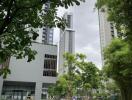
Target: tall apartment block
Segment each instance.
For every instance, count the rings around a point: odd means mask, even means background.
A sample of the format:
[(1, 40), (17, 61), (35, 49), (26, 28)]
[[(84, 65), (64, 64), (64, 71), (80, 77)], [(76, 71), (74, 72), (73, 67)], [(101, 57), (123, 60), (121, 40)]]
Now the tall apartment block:
[[(36, 41), (37, 42), (45, 44), (53, 44), (53, 28), (49, 28), (48, 26), (44, 26), (43, 28), (39, 28), (38, 31), (39, 35)], [(48, 2), (42, 7), (44, 8), (44, 12), (42, 13), (47, 13), (50, 8), (50, 2)]]
[(58, 70), (59, 74), (62, 74), (66, 72), (67, 70), (64, 66), (64, 61), (65, 61), (63, 57), (63, 56), (65, 52), (74, 53), (75, 51), (75, 31), (73, 29), (73, 17), (72, 13), (66, 13), (64, 14), (64, 18), (65, 18), (67, 22), (67, 26), (65, 30), (64, 31), (60, 30), (60, 34), (59, 49), (59, 61)]
[[(53, 28), (50, 28), (46, 26), (42, 29), (42, 43), (47, 44), (53, 44)], [(47, 12), (49, 10), (50, 6), (50, 2), (46, 3), (44, 6), (45, 12)]]
[(117, 30), (115, 28), (113, 23), (108, 21), (107, 17), (108, 19), (108, 15), (106, 11), (108, 10), (104, 8), (105, 9), (101, 9), (98, 11), (99, 17), (99, 25), (100, 37), (101, 49), (102, 63), (104, 66), (104, 55), (103, 51), (106, 46), (109, 45), (112, 39), (112, 38), (117, 37)]
[(42, 43), (47, 44), (53, 44), (53, 28), (44, 27), (42, 30)]
[[(56, 83), (56, 79), (57, 61), (57, 46), (55, 45), (45, 45), (41, 43), (33, 43), (32, 49), (36, 50), (37, 51), (37, 55), (35, 56), (35, 60), (31, 61), (32, 62), (27, 62), (27, 58), (18, 60), (13, 57), (10, 58), (10, 62), (8, 59), (7, 65), (8, 63), (10, 70), (11, 68), (11, 73), (6, 79), (2, 79), (0, 76), (0, 100), (30, 100), (28, 99), (26, 98), (32, 98), (31, 100), (48, 100), (48, 95), (47, 91), (49, 86), (54, 84)], [(1, 67), (2, 69), (2, 64)]]

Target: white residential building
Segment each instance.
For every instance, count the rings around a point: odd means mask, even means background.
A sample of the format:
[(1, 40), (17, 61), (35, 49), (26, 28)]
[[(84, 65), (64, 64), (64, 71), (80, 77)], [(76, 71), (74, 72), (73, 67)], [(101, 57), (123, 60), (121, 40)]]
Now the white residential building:
[(60, 30), (60, 34), (59, 49), (59, 61), (58, 70), (59, 74), (62, 74), (66, 72), (67, 70), (64, 66), (64, 61), (65, 61), (63, 56), (65, 52), (74, 53), (75, 51), (75, 31), (73, 29), (73, 17), (72, 13), (66, 13), (65, 12), (64, 17), (66, 20), (68, 25), (67, 26), (65, 30), (64, 31)]
[(11, 74), (5, 79), (0, 78), (0, 93), (1, 97), (6, 99), (7, 100), (26, 100), (26, 98), (30, 97), (34, 99), (32, 100), (41, 100), (46, 99), (48, 95), (47, 92), (48, 87), (56, 82), (57, 77), (56, 79), (57, 73), (56, 75), (57, 65), (57, 46), (55, 45), (46, 45), (39, 43), (33, 43), (32, 49), (36, 50), (37, 51), (37, 55), (35, 56), (35, 60), (31, 61), (32, 62), (27, 62), (27, 58), (18, 60), (13, 57), (11, 57), (9, 63), (9, 67), (11, 70)]
[(102, 9), (104, 10), (99, 10), (98, 15), (99, 13), (99, 26), (100, 36), (101, 50), (102, 62), (104, 66), (104, 52), (103, 51), (106, 46), (109, 45), (112, 39), (112, 38), (117, 37), (117, 30), (115, 28), (113, 23), (108, 21), (108, 15), (106, 11), (106, 9)]

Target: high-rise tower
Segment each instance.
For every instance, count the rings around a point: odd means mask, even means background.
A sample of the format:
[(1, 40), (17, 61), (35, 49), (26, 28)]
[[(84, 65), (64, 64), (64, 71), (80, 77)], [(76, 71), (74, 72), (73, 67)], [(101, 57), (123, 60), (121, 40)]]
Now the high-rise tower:
[(75, 49), (75, 31), (73, 29), (73, 17), (72, 13), (65, 13), (64, 15), (64, 19), (65, 18), (67, 22), (67, 26), (65, 30), (64, 31), (60, 30), (60, 34), (59, 49), (59, 64), (58, 68), (59, 74), (62, 74), (68, 70), (64, 67), (64, 60), (63, 56), (65, 52), (74, 53)]
[[(53, 44), (53, 28), (49, 28), (49, 27), (45, 25), (43, 28), (38, 28), (38, 31), (39, 35), (37, 39), (36, 38), (36, 42), (42, 43), (45, 44)], [(42, 13), (47, 13), (50, 8), (50, 2), (48, 2), (43, 6), (44, 12)]]
[(44, 27), (42, 33), (42, 43), (47, 44), (53, 44), (53, 28)]
[(116, 30), (114, 25), (111, 21), (110, 23), (107, 18), (108, 18), (107, 9), (103, 8), (105, 9), (100, 9), (98, 13), (99, 15), (99, 26), (100, 36), (101, 50), (102, 62), (104, 66), (104, 52), (103, 52), (105, 47), (110, 44), (111, 40), (115, 37), (117, 37), (117, 30)]
[[(45, 26), (42, 31), (42, 43), (47, 44), (53, 44), (53, 28), (48, 28), (50, 27)], [(45, 12), (47, 13), (50, 8), (50, 2), (47, 2), (44, 6)]]

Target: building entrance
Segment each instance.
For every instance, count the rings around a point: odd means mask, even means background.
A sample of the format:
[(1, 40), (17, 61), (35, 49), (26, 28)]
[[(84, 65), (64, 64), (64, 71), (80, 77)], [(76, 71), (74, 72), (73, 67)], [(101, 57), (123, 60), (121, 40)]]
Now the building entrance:
[(9, 82), (5, 81), (3, 85), (2, 94), (2, 99), (11, 100), (26, 100), (29, 96), (33, 98), (35, 94), (35, 83), (27, 83), (23, 82), (25, 83), (21, 82)]
[(6, 90), (8, 91), (4, 91), (2, 94), (2, 98), (8, 100), (26, 100), (27, 92), (22, 90)]

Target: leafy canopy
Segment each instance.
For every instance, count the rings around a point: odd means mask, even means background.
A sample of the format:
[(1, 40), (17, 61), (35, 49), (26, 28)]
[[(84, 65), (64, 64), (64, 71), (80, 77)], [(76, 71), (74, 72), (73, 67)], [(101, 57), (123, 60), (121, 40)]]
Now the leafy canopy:
[[(27, 56), (28, 60), (27, 59), (28, 62), (34, 59), (35, 59), (35, 54), (38, 53), (30, 48), (32, 45), (32, 41), (36, 40), (39, 34), (38, 33), (38, 28), (49, 27), (49, 28), (54, 27), (58, 27), (64, 29), (66, 24), (64, 19), (60, 17), (57, 16), (57, 8), (59, 7), (63, 7), (67, 8), (70, 6), (76, 5), (80, 5), (80, 2), (84, 1), (82, 0), (0, 0), (0, 64), (4, 63), (9, 57), (13, 56), (17, 58), (18, 59), (20, 59)], [(44, 8), (45, 4), (48, 4), (46, 3), (50, 3), (50, 6), (48, 10)]]
[(120, 39), (117, 39), (113, 40), (111, 44), (105, 49), (105, 60), (106, 66), (105, 66), (106, 68), (105, 69), (108, 75), (116, 80), (126, 83), (132, 82), (132, 60), (131, 58), (132, 52), (129, 45), (128, 44), (128, 43)]
[(100, 9), (104, 9), (105, 7), (105, 12), (108, 13), (108, 20), (114, 23), (116, 27), (118, 33), (121, 37), (118, 39), (113, 40), (111, 44), (106, 48), (105, 53), (105, 59), (106, 63), (104, 68), (109, 76), (113, 78), (116, 82), (120, 88), (122, 96), (122, 100), (131, 100), (132, 98), (132, 88), (130, 88), (132, 85), (132, 48), (132, 0), (97, 0), (97, 4), (95, 5)]
[[(65, 62), (65, 67), (68, 68), (67, 72), (63, 75), (59, 76), (59, 78), (56, 84), (54, 84), (56, 85), (50, 88), (52, 88), (51, 91), (54, 88), (55, 89), (51, 94), (55, 96), (57, 96), (53, 93), (58, 93), (60, 94), (56, 94), (62, 96), (60, 95), (62, 95), (65, 97), (71, 97), (75, 95), (77, 95), (78, 91), (78, 89), (81, 89), (81, 91), (86, 91), (87, 93), (89, 89), (97, 89), (100, 84), (100, 80), (99, 71), (97, 67), (91, 62), (87, 62), (86, 60), (86, 56), (83, 54), (77, 54), (79, 53), (75, 54), (66, 53), (64, 54)], [(66, 94), (64, 95), (62, 94)]]
[[(58, 7), (63, 7), (67, 8), (72, 5), (73, 7), (73, 4), (79, 5), (82, 0), (51, 0), (53, 1), (45, 0), (0, 0), (0, 57), (5, 60), (6, 58), (10, 56), (14, 56), (17, 58), (21, 58), (27, 56), (28, 56), (28, 61), (31, 61), (36, 53), (36, 52), (31, 50), (30, 48), (31, 44), (31, 40), (35, 40), (36, 39), (38, 35), (37, 31), (34, 30), (37, 28), (41, 28), (45, 26), (52, 27), (59, 26), (57, 27), (64, 28), (65, 26), (63, 18), (61, 18), (57, 17), (57, 12), (56, 14), (57, 8)], [(44, 5), (47, 3), (50, 3), (50, 7), (49, 10), (44, 9)]]

